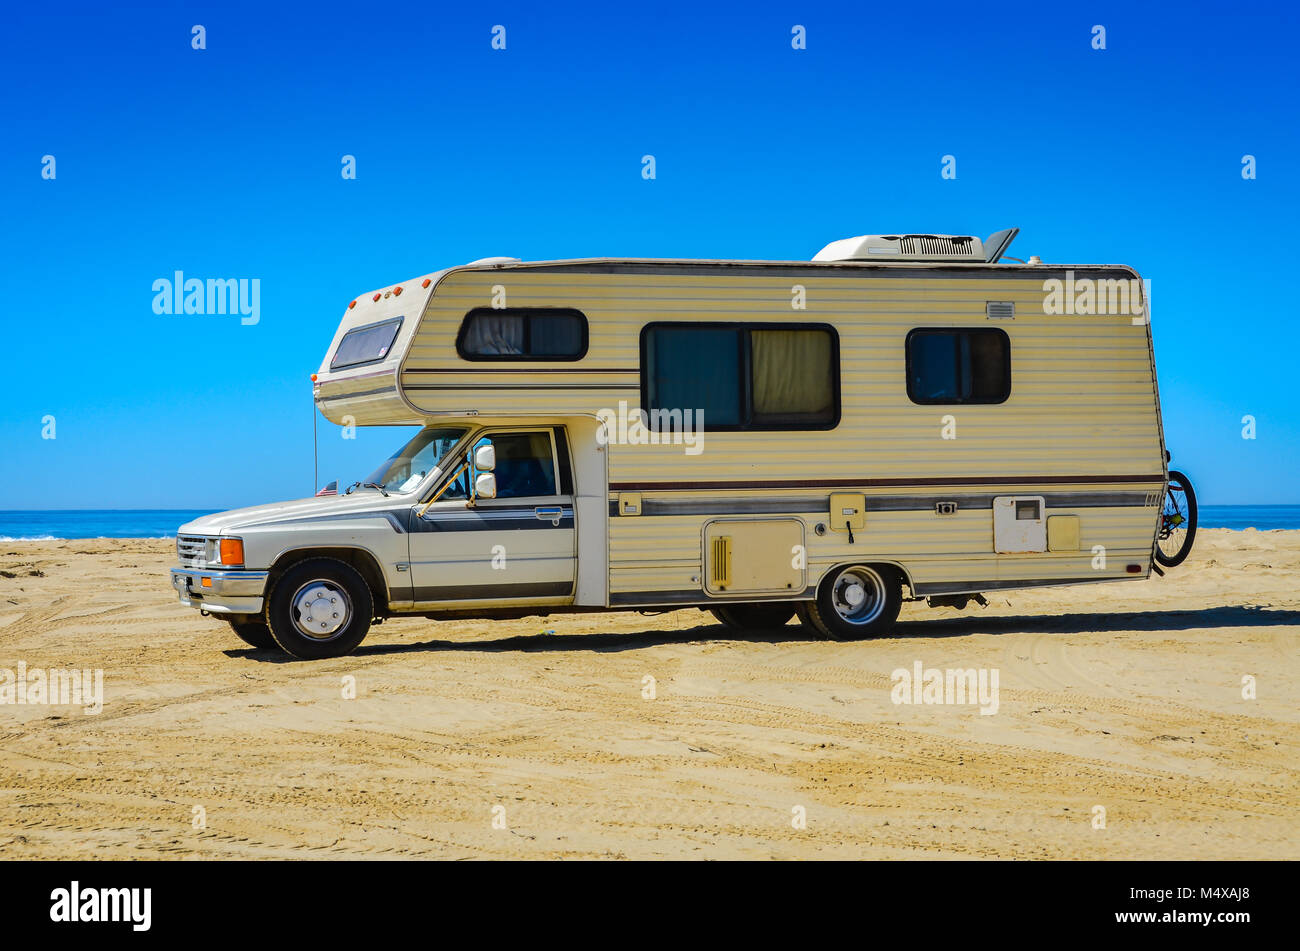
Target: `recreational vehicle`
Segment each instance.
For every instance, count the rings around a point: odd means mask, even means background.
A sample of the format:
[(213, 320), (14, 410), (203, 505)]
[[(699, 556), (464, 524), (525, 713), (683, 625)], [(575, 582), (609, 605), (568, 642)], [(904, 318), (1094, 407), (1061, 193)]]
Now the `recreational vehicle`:
[(1017, 228), (987, 238), (932, 234), (877, 235), (834, 241), (809, 261), (591, 259), (530, 262), (496, 257), (442, 270), (366, 293), (349, 302), (312, 383), (321, 414), (340, 425), (421, 427), (366, 479), (335, 495), (225, 512), (180, 527), (172, 582), (184, 603), (227, 621), (244, 641), (308, 659), (354, 650), (373, 623), (395, 616), (499, 618), (582, 611), (706, 608), (728, 627), (752, 631), (798, 620), (818, 636), (849, 640), (889, 632), (905, 598), (958, 607), (993, 590), (1138, 579), (1185, 559), (1195, 533), (1195, 497), (1187, 477), (1168, 469), (1144, 285), (1130, 267), (1050, 264), (1004, 257)]

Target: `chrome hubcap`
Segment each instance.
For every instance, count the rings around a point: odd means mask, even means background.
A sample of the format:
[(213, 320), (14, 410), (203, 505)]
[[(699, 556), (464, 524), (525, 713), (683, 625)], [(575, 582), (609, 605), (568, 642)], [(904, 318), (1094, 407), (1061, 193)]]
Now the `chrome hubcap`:
[(832, 588), (832, 603), (839, 617), (848, 623), (856, 625), (870, 624), (884, 611), (886, 599), (886, 588), (883, 578), (873, 569), (863, 566), (855, 566), (843, 570), (834, 580)]
[(326, 580), (314, 580), (300, 587), (292, 599), (293, 622), (300, 633), (317, 640), (329, 640), (336, 636), (348, 624), (352, 611), (351, 602), (345, 590), (334, 582)]

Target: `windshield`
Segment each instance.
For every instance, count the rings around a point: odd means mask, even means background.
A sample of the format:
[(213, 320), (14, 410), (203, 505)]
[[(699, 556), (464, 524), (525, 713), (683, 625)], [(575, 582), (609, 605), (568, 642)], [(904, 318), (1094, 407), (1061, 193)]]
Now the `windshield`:
[(462, 428), (429, 428), (422, 430), (371, 474), (365, 481), (388, 491), (399, 492), (412, 491), (446, 455), (467, 431)]

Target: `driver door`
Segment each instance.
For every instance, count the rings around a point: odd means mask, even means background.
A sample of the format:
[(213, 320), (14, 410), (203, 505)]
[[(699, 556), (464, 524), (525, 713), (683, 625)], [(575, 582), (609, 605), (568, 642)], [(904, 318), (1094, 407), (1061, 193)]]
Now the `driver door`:
[(572, 602), (576, 568), (576, 539), (571, 468), (563, 427), (514, 427), (484, 432), (476, 446), (486, 439), (495, 445), (497, 494), (495, 499), (478, 499), (472, 507), (466, 505), (467, 474), (463, 474), (422, 516), (412, 516), (410, 538), (410, 567), (414, 601), (419, 608), (483, 607), (485, 602), (507, 606), (566, 604)]

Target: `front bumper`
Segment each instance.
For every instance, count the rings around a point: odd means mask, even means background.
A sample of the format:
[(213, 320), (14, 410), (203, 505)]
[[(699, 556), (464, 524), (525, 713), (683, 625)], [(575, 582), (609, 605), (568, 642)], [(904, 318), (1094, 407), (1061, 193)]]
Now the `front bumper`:
[(254, 614), (262, 612), (268, 572), (246, 570), (177, 568), (170, 571), (172, 586), (177, 590), (182, 604), (217, 614)]

